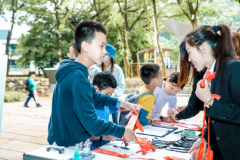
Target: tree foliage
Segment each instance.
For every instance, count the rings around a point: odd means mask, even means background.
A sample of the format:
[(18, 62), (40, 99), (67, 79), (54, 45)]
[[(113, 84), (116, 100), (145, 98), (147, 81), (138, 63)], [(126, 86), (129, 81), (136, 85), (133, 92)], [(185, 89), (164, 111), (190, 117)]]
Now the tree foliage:
[[(194, 29), (198, 23), (215, 24), (224, 23), (230, 26), (240, 27), (240, 4), (226, 0), (149, 0), (97, 0), (23, 0), (27, 2), (24, 10), (27, 16), (17, 19), (25, 22), (30, 28), (28, 34), (22, 36), (18, 39), (19, 43), (18, 47), (21, 57), (17, 63), (21, 65), (28, 65), (32, 61), (39, 67), (52, 67), (66, 57), (70, 43), (74, 40), (73, 37), (74, 30), (78, 23), (84, 20), (93, 20), (102, 23), (108, 29), (107, 38), (107, 42), (116, 47), (117, 51), (115, 58), (116, 63), (122, 67), (126, 76), (130, 76), (130, 63), (137, 63), (136, 54), (138, 51), (154, 47), (153, 40), (152, 41), (154, 31), (153, 18), (156, 14), (157, 18), (167, 18), (182, 21), (190, 22)], [(170, 54), (173, 61), (177, 63), (179, 41), (166, 27), (159, 23), (159, 40), (162, 48), (170, 48), (175, 50)], [(6, 4), (0, 3), (0, 16), (5, 14), (1, 6)], [(156, 3), (156, 13), (154, 11), (153, 1)]]

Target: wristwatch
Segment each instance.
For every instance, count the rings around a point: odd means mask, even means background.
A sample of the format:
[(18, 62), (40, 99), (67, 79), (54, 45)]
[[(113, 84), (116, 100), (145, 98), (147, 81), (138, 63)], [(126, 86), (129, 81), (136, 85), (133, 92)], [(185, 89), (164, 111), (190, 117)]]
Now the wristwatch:
[(150, 119), (149, 118), (150, 122), (149, 125), (153, 124), (152, 123), (152, 120)]
[(210, 106), (212, 103), (214, 99), (212, 96), (210, 99), (206, 104), (206, 106), (210, 108)]

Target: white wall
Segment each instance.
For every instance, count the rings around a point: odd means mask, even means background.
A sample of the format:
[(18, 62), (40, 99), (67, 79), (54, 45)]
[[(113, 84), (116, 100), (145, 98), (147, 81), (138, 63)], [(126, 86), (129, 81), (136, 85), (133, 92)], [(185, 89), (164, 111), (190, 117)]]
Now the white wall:
[(1, 137), (1, 132), (2, 120), (3, 108), (4, 98), (5, 88), (6, 78), (7, 62), (7, 56), (5, 55), (0, 55), (0, 77), (1, 75), (0, 82), (0, 139)]

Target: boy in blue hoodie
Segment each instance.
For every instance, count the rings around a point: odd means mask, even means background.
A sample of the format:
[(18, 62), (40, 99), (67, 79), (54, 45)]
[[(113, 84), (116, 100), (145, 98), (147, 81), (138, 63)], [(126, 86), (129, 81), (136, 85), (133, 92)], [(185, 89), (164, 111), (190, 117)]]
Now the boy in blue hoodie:
[(104, 108), (104, 106), (114, 106), (121, 111), (126, 110), (131, 110), (137, 113), (135, 107), (136, 105), (113, 98), (109, 96), (98, 93), (94, 87), (88, 80), (88, 68), (94, 64), (101, 64), (106, 53), (106, 29), (102, 24), (92, 21), (85, 21), (78, 24), (79, 25), (75, 28), (74, 37), (75, 42), (78, 53), (77, 59), (66, 60), (62, 61), (55, 75), (57, 82), (54, 92), (52, 102), (52, 112), (50, 118), (48, 129), (48, 140), (49, 144), (53, 144), (55, 141), (58, 146), (66, 146), (64, 147), (72, 146), (78, 143), (85, 141), (92, 136), (97, 137), (110, 135), (119, 138), (125, 137), (128, 141), (132, 141), (134, 138), (134, 133), (131, 129), (116, 125), (111, 122), (100, 119), (97, 116), (95, 108)]
[[(93, 79), (93, 84), (96, 90), (101, 93), (107, 95), (112, 96), (112, 94), (115, 90), (117, 86), (117, 82), (115, 78), (111, 72), (104, 71), (96, 74)], [(91, 137), (92, 143), (91, 149), (93, 150), (110, 142), (110, 140), (113, 141), (117, 138), (116, 137), (110, 136), (103, 136), (99, 137)], [(96, 109), (96, 112), (98, 117), (107, 121), (109, 121), (109, 115), (116, 112), (118, 110), (116, 107), (108, 106), (104, 106), (104, 108), (100, 109)]]

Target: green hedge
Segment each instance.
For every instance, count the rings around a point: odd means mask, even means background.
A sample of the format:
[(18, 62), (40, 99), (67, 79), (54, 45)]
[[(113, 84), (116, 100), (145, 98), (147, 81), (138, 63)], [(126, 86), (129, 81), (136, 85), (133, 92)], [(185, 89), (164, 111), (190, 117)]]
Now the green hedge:
[(4, 102), (20, 102), (22, 97), (22, 93), (20, 92), (5, 92), (4, 98)]

